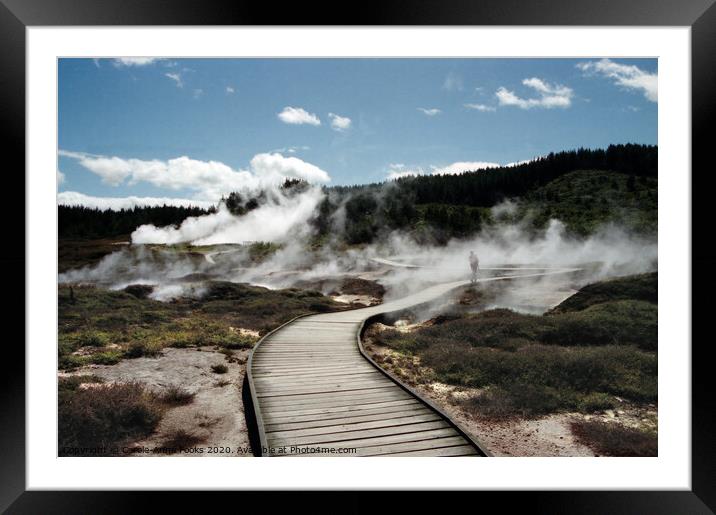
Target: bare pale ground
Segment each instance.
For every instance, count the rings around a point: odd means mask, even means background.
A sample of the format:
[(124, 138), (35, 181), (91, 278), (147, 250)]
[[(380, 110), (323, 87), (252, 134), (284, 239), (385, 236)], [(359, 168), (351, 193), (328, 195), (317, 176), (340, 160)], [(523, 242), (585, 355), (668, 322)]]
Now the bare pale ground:
[(381, 300), (375, 297), (368, 295), (354, 295), (343, 294), (339, 295), (330, 296), (331, 299), (337, 302), (348, 304), (360, 304), (364, 306), (371, 306), (376, 305), (381, 303)]
[[(165, 452), (150, 452), (153, 448), (166, 446), (165, 441), (173, 433), (179, 430), (195, 435), (202, 440), (194, 446), (205, 450), (201, 453), (195, 452), (182, 452), (181, 456), (251, 456), (241, 391), (249, 349), (234, 350), (234, 362), (230, 362), (212, 347), (179, 349), (164, 348), (162, 356), (153, 358), (145, 357), (125, 360), (111, 366), (93, 365), (81, 368), (73, 373), (77, 375), (92, 374), (101, 377), (108, 382), (140, 382), (160, 393), (172, 385), (195, 394), (192, 403), (167, 410), (156, 431), (146, 439), (136, 442), (133, 446), (143, 452), (135, 452), (132, 456), (165, 456)], [(224, 364), (228, 367), (228, 373), (218, 374), (212, 372), (211, 365)], [(208, 452), (215, 447), (230, 447), (230, 451), (219, 449), (215, 452)]]

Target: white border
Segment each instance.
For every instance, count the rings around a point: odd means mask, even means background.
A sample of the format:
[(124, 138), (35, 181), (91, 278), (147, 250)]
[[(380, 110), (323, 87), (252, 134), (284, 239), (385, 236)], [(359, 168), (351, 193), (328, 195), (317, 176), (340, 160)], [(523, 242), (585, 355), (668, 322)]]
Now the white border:
[[(58, 28), (28, 27), (27, 108), (27, 485), (29, 489), (183, 489), (286, 488), (591, 489), (690, 489), (690, 247), (690, 28), (682, 28), (296, 28)], [(162, 458), (56, 458), (56, 449), (56, 201), (56, 60), (58, 56), (303, 56), (568, 57), (612, 56), (659, 57), (659, 204), (659, 248), (660, 274), (659, 335), (659, 458), (503, 458), (483, 459), (387, 458), (308, 458), (301, 460)]]

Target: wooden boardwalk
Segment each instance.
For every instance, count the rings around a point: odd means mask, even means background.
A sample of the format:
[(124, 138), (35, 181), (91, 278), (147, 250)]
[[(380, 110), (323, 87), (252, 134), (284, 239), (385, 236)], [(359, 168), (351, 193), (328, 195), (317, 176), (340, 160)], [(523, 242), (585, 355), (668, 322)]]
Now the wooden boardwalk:
[[(367, 308), (299, 317), (265, 336), (253, 350), (246, 368), (264, 456), (484, 456), (489, 455), (481, 446), (444, 413), (384, 371), (364, 354), (359, 335), (365, 321), (374, 316), (405, 309), (431, 301), (458, 287), (467, 285), (470, 281), (458, 281), (434, 286), (404, 298)], [(555, 271), (479, 279), (479, 282), (562, 273), (573, 270)]]

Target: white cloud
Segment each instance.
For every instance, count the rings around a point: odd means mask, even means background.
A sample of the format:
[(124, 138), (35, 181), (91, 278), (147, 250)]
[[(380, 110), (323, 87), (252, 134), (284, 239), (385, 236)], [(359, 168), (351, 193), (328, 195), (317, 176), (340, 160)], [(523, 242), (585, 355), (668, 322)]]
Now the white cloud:
[(285, 157), (278, 153), (263, 153), (253, 157), (250, 164), (252, 173), (260, 178), (267, 179), (272, 179), (278, 176), (281, 178), (290, 177), (302, 179), (312, 183), (323, 183), (331, 181), (329, 175), (323, 170), (316, 166), (306, 162), (296, 157)]
[(492, 112), (496, 111), (496, 107), (490, 106), (483, 104), (467, 103), (463, 106), (471, 110), (475, 110), (483, 112)]
[(200, 98), (203, 94), (203, 89), (194, 89), (193, 93), (193, 97), (196, 99)]
[(226, 86), (226, 88), (225, 90), (227, 94), (231, 94), (235, 93), (235, 89), (231, 86)]
[(351, 127), (352, 121), (350, 118), (341, 116), (333, 113), (329, 113), (328, 115), (331, 121), (331, 127), (335, 130), (341, 132), (348, 130)]
[(215, 205), (215, 202), (176, 198), (154, 197), (138, 197), (134, 196), (122, 197), (98, 197), (86, 195), (82, 193), (73, 191), (59, 192), (57, 196), (58, 205), (73, 206), (81, 206), (105, 210), (110, 209), (114, 210), (129, 209), (135, 207), (168, 205), (175, 206), (190, 206), (208, 208)]
[(321, 125), (320, 119), (314, 114), (308, 112), (302, 108), (291, 107), (287, 106), (276, 116), (283, 122), (289, 124), (297, 124), (295, 125), (307, 124), (317, 126)]
[(456, 73), (450, 72), (446, 77), (443, 83), (443, 89), (450, 91), (463, 91), (464, 87), (462, 78)]
[(518, 96), (513, 92), (501, 86), (495, 93), (500, 105), (509, 106), (516, 106), (522, 109), (543, 108), (547, 109), (554, 108), (566, 108), (571, 106), (571, 100), (573, 96), (573, 89), (562, 85), (552, 85), (538, 78), (523, 79), (522, 84), (534, 90), (539, 97), (526, 99)]
[(425, 108), (419, 107), (416, 109), (422, 112), (426, 115), (431, 117), (440, 114), (442, 111), (440, 109), (434, 108)]
[(178, 73), (165, 73), (164, 75), (168, 78), (175, 82), (176, 86), (179, 88), (183, 88), (183, 83), (181, 75)]
[(473, 171), (499, 167), (502, 166), (498, 163), (490, 162), (483, 162), (456, 162), (443, 167), (432, 167), (432, 175), (454, 175), (463, 173), (469, 171)]
[(429, 167), (429, 173), (419, 166), (406, 167), (403, 163), (390, 164), (386, 173), (386, 180), (393, 180), (404, 177), (430, 174), (431, 175), (455, 175), (470, 171), (486, 170), (491, 168), (515, 166), (533, 161), (534, 159), (527, 160), (502, 164), (494, 162), (474, 161), (468, 162), (455, 162), (446, 166), (437, 166), (433, 165)]
[(162, 60), (161, 58), (149, 57), (124, 57), (120, 58), (116, 58), (113, 60), (114, 64), (118, 67), (145, 66), (156, 62)]
[(197, 160), (184, 156), (168, 160), (145, 160), (103, 156), (66, 151), (60, 150), (59, 155), (77, 160), (80, 165), (101, 177), (104, 182), (112, 186), (129, 185), (145, 182), (161, 188), (176, 190), (186, 189), (194, 191), (196, 199), (216, 201), (223, 195), (232, 191), (255, 190), (265, 186), (280, 183), (286, 178), (300, 178), (312, 183), (324, 183), (330, 181), (330, 176), (323, 169), (294, 157), (285, 157), (278, 153), (269, 153), (259, 154), (253, 157), (248, 170), (235, 170), (221, 162)]
[(62, 172), (58, 169), (57, 172), (57, 183), (58, 185), (64, 183), (66, 178), (64, 173)]
[(615, 84), (626, 89), (641, 91), (648, 100), (654, 102), (658, 102), (658, 77), (657, 73), (650, 73), (643, 70), (634, 65), (626, 65), (614, 62), (607, 58), (597, 61), (593, 61), (578, 63), (577, 67), (587, 75), (592, 74), (597, 74), (612, 79)]

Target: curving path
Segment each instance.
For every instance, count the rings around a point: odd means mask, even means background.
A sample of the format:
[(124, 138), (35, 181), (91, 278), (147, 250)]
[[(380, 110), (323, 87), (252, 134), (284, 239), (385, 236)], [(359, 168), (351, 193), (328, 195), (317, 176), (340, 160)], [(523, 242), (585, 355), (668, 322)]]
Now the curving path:
[[(247, 368), (248, 379), (264, 456), (485, 456), (489, 454), (455, 422), (433, 405), (383, 370), (364, 354), (360, 340), (360, 332), (366, 320), (374, 316), (401, 310), (431, 301), (456, 288), (467, 285), (470, 281), (457, 281), (433, 286), (413, 295), (376, 306), (354, 310), (305, 316), (292, 320), (262, 338), (252, 352)], [(573, 272), (579, 269), (561, 269), (545, 272), (477, 279), (482, 282)]]

